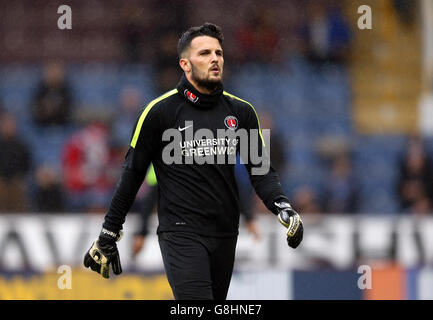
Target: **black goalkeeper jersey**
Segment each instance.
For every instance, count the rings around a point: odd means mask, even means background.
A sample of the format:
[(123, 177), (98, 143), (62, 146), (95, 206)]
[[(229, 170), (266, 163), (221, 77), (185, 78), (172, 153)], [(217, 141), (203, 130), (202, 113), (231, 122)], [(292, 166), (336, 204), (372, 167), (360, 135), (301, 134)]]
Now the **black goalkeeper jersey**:
[[(226, 159), (239, 152), (245, 140), (221, 137), (219, 133), (223, 131), (235, 133), (242, 129), (249, 133), (254, 128), (259, 134), (256, 139), (247, 143), (254, 144), (261, 153), (264, 143), (257, 114), (251, 104), (224, 91), (221, 84), (212, 94), (200, 94), (183, 75), (177, 87), (151, 102), (140, 112), (132, 134), (130, 147), (125, 158), (122, 174), (118, 183), (103, 225), (106, 229), (117, 232), (121, 229), (126, 216), (145, 177), (149, 164), (153, 163), (158, 183), (158, 233), (169, 231), (186, 231), (208, 236), (223, 237), (237, 236), (239, 226), (239, 206), (238, 191), (234, 171), (234, 164)], [(245, 164), (256, 192), (270, 211), (277, 214), (274, 202), (283, 199), (287, 200), (282, 191), (278, 176), (272, 167), (264, 174), (251, 174), (257, 164), (247, 160)], [(199, 162), (205, 157), (216, 161)], [(178, 133), (178, 141), (169, 133)], [(216, 157), (222, 157), (225, 161), (218, 161)]]

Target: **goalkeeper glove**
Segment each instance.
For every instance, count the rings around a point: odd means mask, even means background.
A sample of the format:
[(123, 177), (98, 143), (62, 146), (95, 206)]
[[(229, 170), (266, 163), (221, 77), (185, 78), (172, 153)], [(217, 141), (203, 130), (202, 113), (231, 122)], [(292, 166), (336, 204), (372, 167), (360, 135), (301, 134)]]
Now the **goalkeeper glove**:
[(104, 228), (103, 228), (99, 236), (99, 238), (94, 241), (91, 247), (86, 254), (84, 258), (84, 265), (86, 268), (90, 267), (94, 271), (100, 274), (105, 278), (109, 278), (110, 268), (111, 264), (113, 272), (117, 275), (123, 272), (122, 271), (119, 254), (117, 247), (116, 242), (120, 240), (123, 234), (121, 230), (119, 234), (117, 234)]
[(274, 203), (277, 208), (278, 214), (278, 220), (283, 226), (287, 228), (286, 234), (287, 238), (287, 242), (290, 247), (295, 248), (299, 245), (303, 238), (303, 224), (301, 219), (298, 213), (293, 209), (289, 203), (285, 201), (277, 202)]

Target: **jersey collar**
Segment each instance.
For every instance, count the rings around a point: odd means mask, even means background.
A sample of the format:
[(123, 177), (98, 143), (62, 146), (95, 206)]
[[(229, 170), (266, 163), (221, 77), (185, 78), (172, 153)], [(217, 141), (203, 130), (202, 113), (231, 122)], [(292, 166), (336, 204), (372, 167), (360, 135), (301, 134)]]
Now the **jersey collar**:
[(223, 88), (222, 84), (218, 86), (216, 90), (210, 94), (205, 94), (201, 93), (189, 82), (184, 74), (183, 74), (177, 86), (179, 94), (183, 96), (186, 100), (197, 107), (209, 109), (215, 106), (219, 98), (223, 92)]

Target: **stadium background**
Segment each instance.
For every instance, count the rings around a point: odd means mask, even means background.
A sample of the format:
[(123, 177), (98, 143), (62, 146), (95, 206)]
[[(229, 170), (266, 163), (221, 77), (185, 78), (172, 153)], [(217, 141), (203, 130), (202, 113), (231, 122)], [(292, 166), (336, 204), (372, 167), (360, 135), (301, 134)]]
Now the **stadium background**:
[[(175, 48), (180, 34), (187, 28), (208, 21), (220, 25), (225, 35), (225, 89), (252, 103), (260, 114), (263, 128), (272, 128), (271, 148), (275, 154), (283, 187), (304, 219), (306, 231), (303, 244), (295, 251), (288, 249), (281, 229), (273, 216), (269, 215), (253, 194), (251, 200), (262, 238), (254, 240), (242, 223), (234, 273), (229, 295), (229, 299), (433, 299), (433, 219), (432, 180), (428, 166), (432, 165), (433, 145), (432, 87), (433, 53), (431, 40), (433, 9), (428, 0), (265, 1), (113, 1), (1, 1), (0, 6), (0, 239), (0, 299), (172, 299), (163, 270), (156, 236), (156, 215), (152, 216), (146, 246), (136, 259), (131, 258), (132, 235), (140, 224), (138, 212), (147, 187), (143, 186), (125, 225), (125, 238), (119, 243), (124, 275), (104, 281), (81, 266), (81, 259), (99, 229), (117, 179), (132, 125), (139, 109), (150, 100), (174, 86), (180, 75)], [(57, 9), (64, 3), (72, 8), (72, 30), (59, 30)], [(360, 30), (358, 7), (368, 4), (372, 10), (372, 30)], [(359, 289), (360, 267), (367, 265), (372, 269), (371, 289)], [(59, 286), (62, 265), (72, 267), (71, 289)], [(239, 172), (240, 189), (247, 194), (250, 186), (243, 173)]]

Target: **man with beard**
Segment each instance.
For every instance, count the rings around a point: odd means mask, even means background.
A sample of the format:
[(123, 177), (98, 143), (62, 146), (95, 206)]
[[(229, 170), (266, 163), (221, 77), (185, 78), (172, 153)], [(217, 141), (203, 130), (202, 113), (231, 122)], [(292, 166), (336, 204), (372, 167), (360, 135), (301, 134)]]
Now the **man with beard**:
[[(170, 143), (163, 138), (164, 131), (177, 129), (182, 136), (181, 144), (194, 146), (187, 151), (199, 150), (205, 141), (224, 144), (227, 139), (212, 139), (188, 140), (187, 129), (207, 129), (214, 133), (222, 129), (235, 132), (241, 128), (251, 132), (255, 130), (260, 133), (254, 143), (260, 152), (265, 146), (257, 115), (251, 104), (223, 90), (222, 81), (224, 61), (222, 47), (223, 37), (220, 27), (207, 23), (199, 27), (192, 27), (181, 36), (178, 44), (179, 64), (184, 73), (176, 88), (149, 103), (140, 113), (133, 131), (129, 150), (126, 156), (121, 177), (116, 189), (98, 239), (94, 242), (84, 258), (84, 265), (108, 278), (111, 265), (115, 275), (122, 272), (116, 241), (120, 240), (122, 225), (146, 174), (148, 166), (152, 161), (158, 182), (158, 214), (159, 224), (157, 232), (165, 270), (175, 299), (226, 299), (233, 268), (239, 224), (239, 201), (233, 163), (222, 163), (200, 164), (195, 162), (175, 163), (168, 164), (164, 161), (163, 150)], [(276, 215), (287, 231), (287, 242), (293, 249), (298, 246), (303, 236), (303, 226), (300, 217), (292, 208), (282, 190), (278, 176), (272, 166), (265, 174), (254, 174), (255, 164), (244, 159), (253, 187), (268, 209)], [(187, 158), (183, 152), (183, 159)]]

